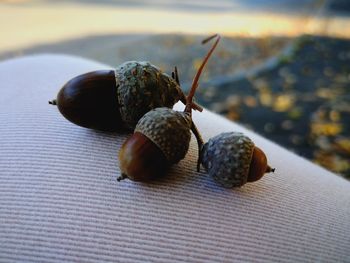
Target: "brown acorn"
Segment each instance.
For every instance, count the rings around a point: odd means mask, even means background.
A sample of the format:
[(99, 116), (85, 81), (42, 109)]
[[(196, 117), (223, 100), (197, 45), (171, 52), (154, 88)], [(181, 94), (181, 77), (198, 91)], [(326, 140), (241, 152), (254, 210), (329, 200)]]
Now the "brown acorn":
[(267, 163), (267, 159), (265, 153), (253, 143), (251, 139), (243, 134), (238, 132), (225, 132), (227, 133), (222, 133), (212, 138), (206, 143), (203, 146), (200, 159), (202, 164), (212, 178), (221, 185), (226, 188), (239, 187), (248, 182), (253, 182), (262, 178), (265, 173), (274, 172), (275, 169), (272, 169)]
[[(119, 152), (120, 168), (123, 171), (122, 176), (118, 178), (118, 182), (119, 181), (124, 178), (129, 177), (129, 179), (136, 181), (146, 181), (153, 178), (159, 177), (166, 172), (169, 166), (168, 162), (165, 156), (158, 146), (154, 142), (150, 140), (146, 136), (139, 132), (135, 132), (124, 144)], [(137, 155), (142, 155), (144, 158), (132, 158)]]
[(191, 137), (191, 132), (192, 120), (189, 113), (176, 111), (168, 108), (157, 108), (145, 114), (140, 120), (136, 126), (134, 134), (124, 143), (119, 153), (120, 168), (122, 172), (123, 176), (135, 181), (146, 181), (161, 176), (166, 172), (167, 168), (184, 158), (188, 150)]
[[(101, 130), (110, 131), (119, 131), (125, 129), (133, 129), (138, 121), (145, 113), (154, 108), (159, 107), (165, 107), (172, 108), (174, 104), (180, 100), (186, 105), (186, 98), (179, 85), (176, 81), (178, 78), (176, 69), (173, 78), (164, 73), (158, 68), (148, 62), (127, 61), (114, 70), (100, 70), (80, 75), (67, 82), (59, 91), (56, 99), (48, 102), (51, 104), (57, 105), (59, 110), (64, 117), (70, 121), (80, 126)], [(195, 109), (202, 110), (200, 106), (193, 104)]]
[(196, 137), (199, 151), (201, 149), (203, 142), (199, 133), (191, 118), (192, 100), (195, 93), (200, 75), (209, 58), (220, 40), (220, 36), (214, 35), (218, 38), (206, 56), (193, 81), (184, 112), (175, 111), (168, 108), (157, 108), (145, 114), (139, 121), (136, 126), (134, 134), (124, 143), (120, 151), (119, 156), (121, 175), (117, 181), (127, 178), (136, 181), (147, 181), (164, 175), (169, 167), (184, 158), (188, 150), (190, 142), (192, 130)]

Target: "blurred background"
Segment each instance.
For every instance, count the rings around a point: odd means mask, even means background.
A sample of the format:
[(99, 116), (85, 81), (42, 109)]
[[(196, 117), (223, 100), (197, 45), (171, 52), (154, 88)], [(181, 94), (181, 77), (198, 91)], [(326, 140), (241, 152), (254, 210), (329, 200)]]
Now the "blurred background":
[(220, 33), (223, 38), (204, 72), (196, 100), (205, 107), (245, 126), (310, 160), (350, 180), (350, 0), (218, 0), (214, 1), (160, 0), (75, 0), (71, 1), (29, 0), (0, 0), (0, 60), (26, 55), (42, 53), (65, 53), (92, 59), (114, 66), (128, 60), (147, 60), (169, 73), (177, 66), (183, 88), (187, 90), (196, 71), (208, 48), (200, 45), (200, 40), (213, 33)]

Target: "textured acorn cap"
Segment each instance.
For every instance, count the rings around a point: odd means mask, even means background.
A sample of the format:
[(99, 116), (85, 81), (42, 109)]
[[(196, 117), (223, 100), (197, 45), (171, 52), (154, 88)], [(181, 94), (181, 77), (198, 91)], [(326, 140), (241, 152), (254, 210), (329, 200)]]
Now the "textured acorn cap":
[(126, 128), (133, 129), (141, 117), (150, 110), (159, 107), (165, 107), (172, 108), (175, 103), (180, 100), (181, 94), (179, 85), (168, 75), (160, 71), (160, 69), (148, 62), (144, 62), (128, 61), (117, 67), (115, 71), (116, 83), (118, 87), (117, 93), (119, 104), (119, 108), (123, 122)]
[(203, 146), (201, 154), (201, 162), (210, 175), (214, 178), (214, 180), (224, 187), (229, 188), (243, 186), (247, 181), (249, 170), (254, 148), (254, 144), (250, 138), (239, 132), (228, 132), (226, 133), (222, 133), (212, 138)]
[(191, 118), (187, 113), (175, 111), (171, 109), (163, 107), (164, 108), (157, 108), (150, 111), (143, 116), (136, 125), (135, 132), (139, 132), (143, 134), (156, 144), (163, 153), (171, 165), (178, 162), (185, 157), (188, 150), (191, 137), (190, 128), (192, 123)]

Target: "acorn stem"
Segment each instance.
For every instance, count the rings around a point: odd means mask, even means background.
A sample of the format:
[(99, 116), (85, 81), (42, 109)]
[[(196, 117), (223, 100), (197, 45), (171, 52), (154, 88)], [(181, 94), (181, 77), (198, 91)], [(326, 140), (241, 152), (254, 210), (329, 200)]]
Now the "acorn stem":
[(200, 163), (201, 150), (204, 143), (204, 142), (198, 129), (194, 123), (193, 120), (191, 124), (191, 129), (196, 138), (198, 146), (198, 150), (197, 167), (197, 172), (200, 172)]
[[(191, 108), (198, 111), (201, 112), (203, 111), (203, 107), (202, 107), (196, 103), (194, 101), (191, 106), (193, 107)], [(180, 90), (180, 96), (181, 94), (180, 101), (185, 105), (187, 105), (187, 102), (185, 94), (183, 93), (181, 89)]]
[[(172, 74), (172, 78), (175, 80), (179, 87), (179, 90), (178, 88), (180, 95), (180, 101), (185, 105), (187, 104), (187, 100), (186, 97), (181, 88), (179, 77), (178, 71), (176, 65)], [(197, 111), (202, 112), (203, 110), (203, 108), (199, 105), (194, 102), (192, 104), (192, 109), (197, 110)]]
[(218, 36), (218, 34), (213, 34), (215, 35), (212, 35), (201, 41), (203, 42), (200, 43), (205, 44), (214, 38)]
[(265, 173), (272, 173), (270, 172), (274, 173), (275, 172), (275, 168), (272, 168), (268, 165), (266, 169)]
[(178, 73), (177, 66), (175, 66), (174, 71), (174, 78), (178, 85), (180, 86), (179, 76)]
[(190, 113), (191, 113), (192, 103), (195, 92), (199, 84), (198, 83), (199, 79), (204, 67), (215, 49), (217, 45), (220, 40), (221, 36), (217, 34), (214, 35), (209, 37), (205, 39), (202, 43), (204, 44), (216, 37), (217, 37), (216, 41), (215, 42), (205, 57), (194, 78), (192, 84), (189, 94), (188, 94), (186, 103), (185, 112)]
[(57, 103), (56, 99), (54, 99), (52, 100), (47, 102), (52, 105), (57, 105)]

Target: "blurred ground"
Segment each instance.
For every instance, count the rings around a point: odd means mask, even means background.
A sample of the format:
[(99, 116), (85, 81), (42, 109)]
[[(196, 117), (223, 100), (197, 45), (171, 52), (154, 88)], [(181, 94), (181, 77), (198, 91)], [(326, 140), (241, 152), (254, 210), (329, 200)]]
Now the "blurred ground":
[[(304, 36), (294, 40), (294, 48), (288, 56), (279, 56), (279, 62), (274, 68), (251, 75), (229, 83), (204, 88), (198, 97), (199, 102), (213, 110), (233, 120), (241, 123), (255, 131), (295, 152), (329, 169), (350, 179), (350, 41), (346, 39), (340, 39), (312, 36)], [(228, 98), (226, 94), (231, 94)]]

